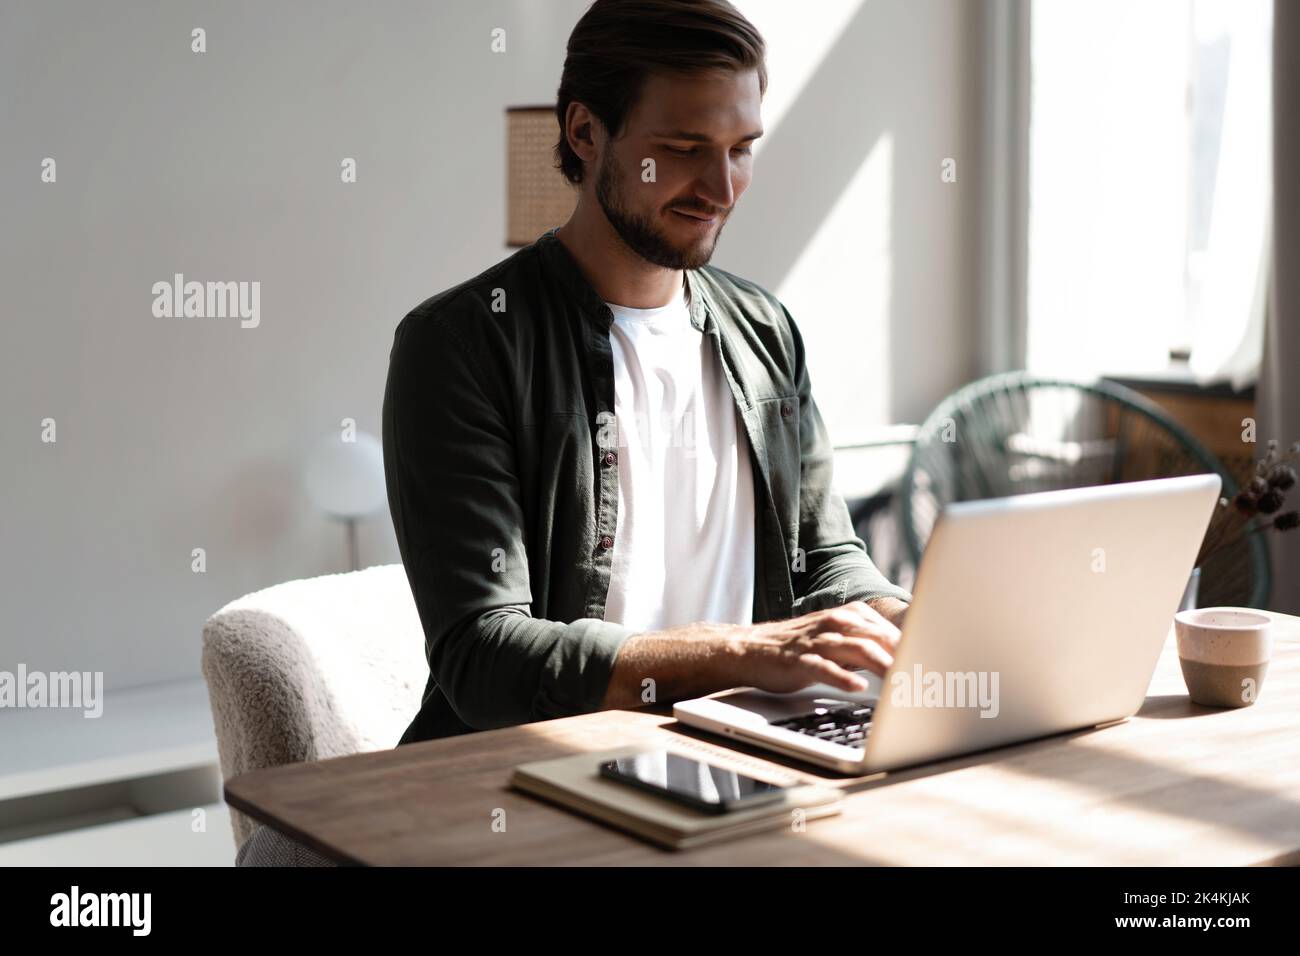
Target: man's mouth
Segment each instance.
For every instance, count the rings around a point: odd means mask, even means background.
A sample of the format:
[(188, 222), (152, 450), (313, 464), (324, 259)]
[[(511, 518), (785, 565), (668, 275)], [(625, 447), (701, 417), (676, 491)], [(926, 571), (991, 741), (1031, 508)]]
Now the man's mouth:
[(707, 225), (711, 224), (717, 220), (717, 215), (710, 215), (679, 209), (672, 209), (671, 211), (685, 218), (701, 225)]

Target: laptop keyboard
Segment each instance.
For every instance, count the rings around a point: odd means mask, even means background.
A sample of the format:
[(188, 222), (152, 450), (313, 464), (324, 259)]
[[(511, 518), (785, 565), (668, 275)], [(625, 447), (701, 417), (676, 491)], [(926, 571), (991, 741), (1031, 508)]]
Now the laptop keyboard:
[(867, 705), (847, 704), (839, 707), (817, 707), (811, 713), (781, 720), (771, 721), (771, 725), (830, 742), (860, 749), (865, 746), (865, 739), (870, 727), (874, 707)]

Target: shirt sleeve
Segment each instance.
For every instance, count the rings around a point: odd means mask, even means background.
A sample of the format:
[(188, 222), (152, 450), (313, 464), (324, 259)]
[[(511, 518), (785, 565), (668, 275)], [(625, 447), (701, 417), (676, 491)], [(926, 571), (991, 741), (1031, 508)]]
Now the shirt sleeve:
[(803, 570), (792, 569), (797, 612), (815, 609), (860, 600), (891, 597), (910, 603), (912, 594), (889, 581), (869, 557), (865, 544), (856, 534), (845, 502), (833, 485), (833, 449), (829, 434), (813, 397), (802, 336), (790, 314), (782, 307), (794, 341), (795, 371), (800, 419), (799, 426), (801, 454), (799, 504), (799, 547), (803, 549)]
[(618, 650), (633, 631), (592, 617), (564, 623), (534, 618), (514, 441), (501, 408), (506, 384), (487, 374), (455, 325), (441, 315), (412, 313), (398, 326), (391, 352), (383, 405), (383, 449), (388, 501), (400, 552), (424, 632), (426, 657), (433, 677), (460, 719), (479, 730), (599, 710)]

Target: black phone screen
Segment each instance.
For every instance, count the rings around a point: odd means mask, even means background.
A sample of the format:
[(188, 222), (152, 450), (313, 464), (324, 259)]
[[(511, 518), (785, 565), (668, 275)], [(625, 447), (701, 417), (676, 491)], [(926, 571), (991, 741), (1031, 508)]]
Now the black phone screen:
[(786, 787), (755, 779), (734, 771), (722, 769), (692, 758), (665, 751), (651, 751), (602, 762), (599, 769), (602, 775), (709, 812), (725, 812), (751, 807), (778, 800)]

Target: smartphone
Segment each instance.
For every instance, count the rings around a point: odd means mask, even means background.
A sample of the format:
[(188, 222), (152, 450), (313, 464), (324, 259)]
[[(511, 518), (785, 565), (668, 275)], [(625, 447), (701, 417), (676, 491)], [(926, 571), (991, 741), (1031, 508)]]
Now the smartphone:
[(779, 801), (788, 787), (758, 780), (730, 770), (725, 770), (685, 756), (665, 751), (649, 751), (602, 762), (598, 767), (602, 776), (705, 812), (719, 814), (743, 810)]

